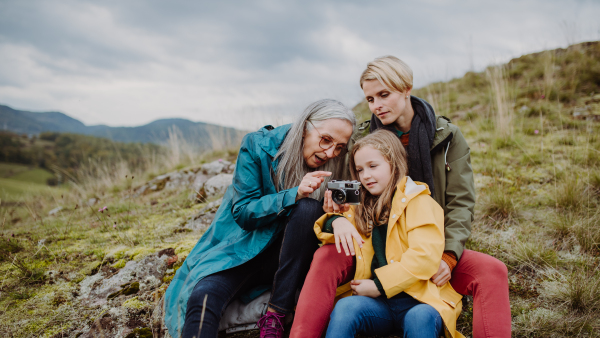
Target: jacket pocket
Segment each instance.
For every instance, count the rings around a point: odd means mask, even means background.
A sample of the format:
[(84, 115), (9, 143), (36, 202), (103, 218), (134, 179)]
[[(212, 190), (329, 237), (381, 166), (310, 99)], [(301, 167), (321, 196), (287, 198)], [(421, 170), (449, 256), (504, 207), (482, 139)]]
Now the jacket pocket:
[(456, 292), (451, 286), (449, 282), (448, 281), (440, 290), (440, 296), (443, 301), (453, 308), (456, 308), (460, 303), (462, 299), (462, 295)]

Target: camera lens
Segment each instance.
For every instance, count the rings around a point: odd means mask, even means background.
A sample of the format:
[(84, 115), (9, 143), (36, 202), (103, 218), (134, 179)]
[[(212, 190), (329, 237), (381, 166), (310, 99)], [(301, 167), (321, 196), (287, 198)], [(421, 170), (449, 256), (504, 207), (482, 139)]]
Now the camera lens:
[(337, 204), (344, 204), (346, 201), (346, 195), (344, 191), (342, 190), (336, 190), (332, 191), (332, 197), (333, 201)]

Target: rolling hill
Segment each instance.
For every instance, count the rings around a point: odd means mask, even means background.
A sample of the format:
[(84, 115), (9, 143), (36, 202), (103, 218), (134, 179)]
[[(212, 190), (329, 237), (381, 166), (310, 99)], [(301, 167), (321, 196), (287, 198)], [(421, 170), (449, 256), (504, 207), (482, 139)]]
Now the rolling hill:
[(134, 142), (164, 144), (168, 142), (171, 134), (175, 134), (185, 140), (193, 146), (203, 149), (212, 149), (218, 146), (225, 146), (239, 142), (245, 133), (237, 129), (199, 122), (194, 122), (184, 119), (161, 119), (142, 126), (130, 127), (112, 127), (104, 125), (87, 126), (80, 121), (60, 112), (33, 112), (14, 109), (8, 106), (0, 105), (0, 129), (20, 134), (36, 135), (42, 132), (48, 131), (89, 135), (106, 138), (121, 142)]

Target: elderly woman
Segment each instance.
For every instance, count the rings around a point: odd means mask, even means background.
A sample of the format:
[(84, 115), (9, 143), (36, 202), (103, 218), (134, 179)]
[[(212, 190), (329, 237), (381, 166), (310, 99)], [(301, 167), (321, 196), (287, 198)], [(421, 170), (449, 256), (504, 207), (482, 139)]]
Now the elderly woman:
[[(227, 190), (213, 222), (178, 270), (165, 295), (165, 322), (173, 338), (216, 337), (221, 317), (228, 304), (242, 294), (256, 294), (262, 284), (273, 285), (267, 313), (259, 322), (261, 337), (282, 337), (282, 318), (293, 310), (297, 290), (301, 288), (318, 243), (313, 231), (313, 224), (324, 212), (320, 202), (325, 192), (325, 180), (331, 177), (340, 178), (346, 171), (343, 158), (355, 125), (354, 113), (338, 101), (326, 99), (311, 104), (293, 124), (275, 128), (268, 126), (247, 135), (243, 139), (235, 169), (233, 183)], [(203, 312), (202, 326), (199, 332)]]

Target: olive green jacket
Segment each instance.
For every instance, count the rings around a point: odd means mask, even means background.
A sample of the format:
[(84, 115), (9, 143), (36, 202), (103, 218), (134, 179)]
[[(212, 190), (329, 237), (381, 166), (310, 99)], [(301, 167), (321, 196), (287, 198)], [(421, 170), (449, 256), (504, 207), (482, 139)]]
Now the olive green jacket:
[[(431, 148), (432, 168), (435, 190), (434, 200), (444, 209), (445, 243), (445, 251), (453, 252), (459, 261), (464, 250), (465, 244), (471, 233), (471, 224), (474, 218), (475, 194), (474, 177), (470, 157), (470, 149), (459, 128), (451, 123), (450, 119), (444, 116), (436, 116), (437, 130)], [(370, 120), (360, 124), (357, 132), (353, 137), (354, 141), (368, 133)]]

